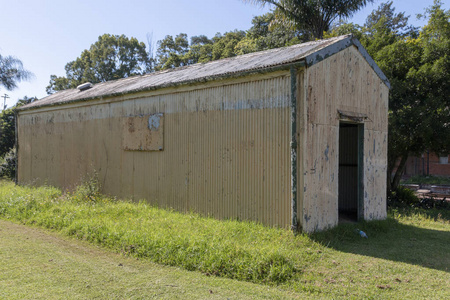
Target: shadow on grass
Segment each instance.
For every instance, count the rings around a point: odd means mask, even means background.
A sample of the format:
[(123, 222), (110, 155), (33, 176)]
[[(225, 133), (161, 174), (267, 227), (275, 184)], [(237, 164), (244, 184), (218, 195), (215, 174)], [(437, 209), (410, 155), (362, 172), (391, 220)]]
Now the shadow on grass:
[[(391, 216), (387, 220), (367, 222), (363, 222), (352, 224), (342, 224), (337, 227), (324, 232), (316, 233), (311, 236), (313, 240), (336, 250), (351, 253), (368, 256), (412, 264), (443, 271), (450, 272), (450, 231), (446, 231), (435, 229), (429, 229), (402, 224)], [(357, 233), (357, 229), (362, 230), (368, 234), (369, 239), (361, 238)], [(431, 212), (421, 211), (420, 213), (429, 214), (432, 219), (437, 212)], [(441, 219), (448, 220), (448, 216), (446, 212), (445, 216), (440, 216)]]

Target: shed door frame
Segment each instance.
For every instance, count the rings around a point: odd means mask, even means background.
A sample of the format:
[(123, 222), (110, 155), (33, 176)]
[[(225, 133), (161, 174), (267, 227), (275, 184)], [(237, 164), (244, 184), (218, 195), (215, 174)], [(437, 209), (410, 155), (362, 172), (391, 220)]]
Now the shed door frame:
[[(355, 125), (357, 132), (357, 182), (356, 186), (357, 190), (356, 192), (357, 210), (357, 221), (361, 221), (364, 220), (364, 122), (353, 122), (346, 120), (339, 120), (339, 128), (343, 124)], [(338, 150), (341, 140), (340, 135), (338, 141)], [(338, 215), (339, 213), (339, 202), (338, 200)], [(338, 181), (340, 180), (340, 176), (338, 174)], [(340, 162), (338, 158), (338, 166)]]
[(358, 221), (364, 220), (364, 123), (357, 123), (358, 133), (358, 194), (357, 198), (358, 204)]

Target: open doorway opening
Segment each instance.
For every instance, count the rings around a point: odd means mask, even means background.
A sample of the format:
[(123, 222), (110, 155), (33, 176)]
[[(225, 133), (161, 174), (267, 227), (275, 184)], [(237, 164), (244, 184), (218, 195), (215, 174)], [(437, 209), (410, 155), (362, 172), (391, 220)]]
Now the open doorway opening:
[(338, 202), (339, 222), (353, 222), (363, 219), (363, 186), (362, 182), (363, 146), (363, 132), (364, 134), (363, 124), (341, 123), (339, 129), (339, 164), (338, 187)]

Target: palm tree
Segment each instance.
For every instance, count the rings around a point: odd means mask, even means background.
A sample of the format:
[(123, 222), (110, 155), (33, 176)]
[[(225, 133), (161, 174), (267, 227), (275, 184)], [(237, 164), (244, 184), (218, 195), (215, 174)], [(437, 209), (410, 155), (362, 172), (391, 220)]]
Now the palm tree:
[(357, 11), (362, 8), (368, 3), (374, 2), (374, 0), (244, 0), (242, 1), (263, 5), (270, 4), (275, 6), (276, 22), (283, 23), (289, 23), (305, 33), (305, 39), (322, 39), (324, 32), (329, 31), (333, 22), (338, 18), (349, 18)]
[(9, 56), (3, 57), (5, 56), (0, 55), (0, 85), (4, 86), (8, 91), (12, 90), (17, 87), (17, 83), (23, 80), (31, 79), (34, 75), (29, 71), (24, 69), (21, 61), (15, 57)]

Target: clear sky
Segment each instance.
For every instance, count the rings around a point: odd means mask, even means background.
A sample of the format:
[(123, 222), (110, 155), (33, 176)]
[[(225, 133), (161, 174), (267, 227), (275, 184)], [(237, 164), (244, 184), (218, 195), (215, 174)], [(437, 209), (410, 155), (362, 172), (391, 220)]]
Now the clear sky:
[[(124, 34), (129, 37), (135, 37), (140, 41), (147, 43), (147, 34), (153, 33), (153, 42), (163, 39), (165, 35), (176, 35), (182, 32), (187, 33), (189, 37), (202, 34), (212, 38), (217, 32), (222, 33), (236, 29), (245, 30), (250, 29), (252, 17), (269, 12), (269, 7), (262, 8), (236, 0), (76, 0), (0, 0), (0, 53), (4, 56), (11, 55), (20, 59), (26, 68), (35, 74), (35, 78), (28, 82), (21, 82), (16, 90), (8, 91), (0, 86), (0, 96), (8, 93), (7, 106), (11, 106), (24, 96), (41, 98), (46, 96), (45, 87), (49, 84), (50, 75), (65, 76), (64, 64), (76, 59), (84, 49), (88, 49), (102, 34)], [(416, 13), (423, 13), (424, 9), (432, 4), (433, 0), (393, 0), (397, 12), (404, 12), (411, 16), (410, 22), (418, 27), (425, 23), (416, 19)], [(363, 24), (368, 14), (384, 1), (378, 0), (355, 15), (350, 21), (359, 24)], [(444, 9), (449, 9), (450, 5), (444, 1)]]

